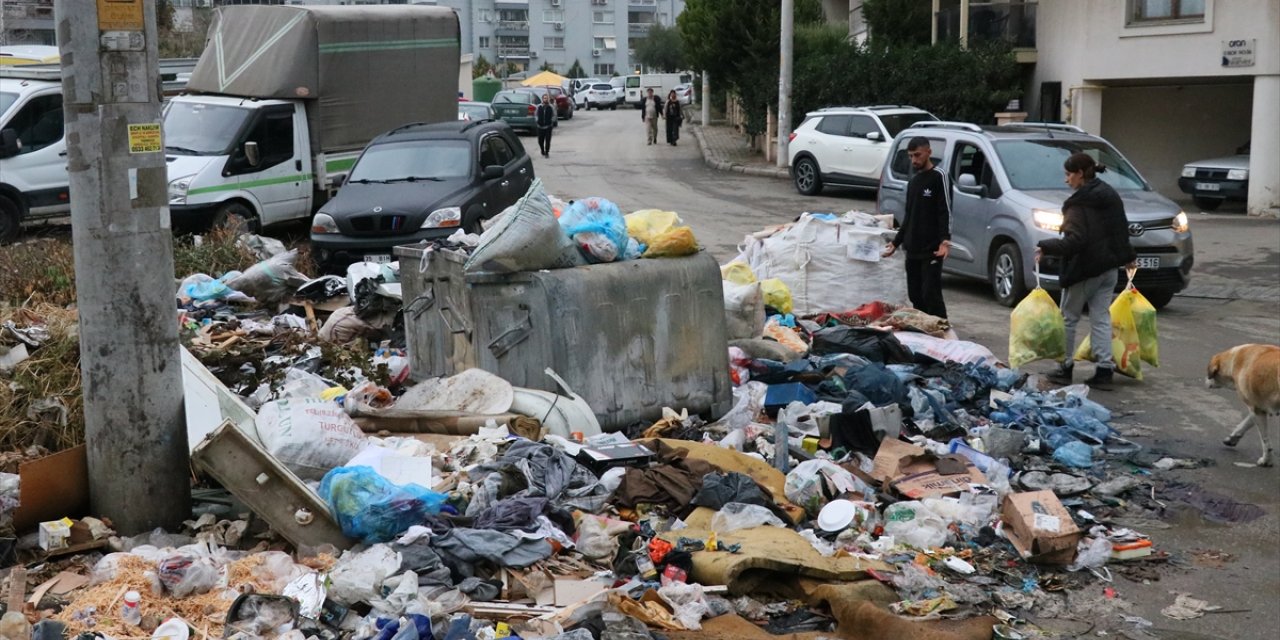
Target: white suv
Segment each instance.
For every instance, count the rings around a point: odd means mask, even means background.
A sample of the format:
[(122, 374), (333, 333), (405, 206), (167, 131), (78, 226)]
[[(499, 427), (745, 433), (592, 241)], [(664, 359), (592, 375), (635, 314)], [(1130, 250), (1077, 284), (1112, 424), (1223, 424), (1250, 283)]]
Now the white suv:
[(582, 105), (585, 109), (589, 110), (593, 108), (598, 109), (605, 109), (616, 110), (617, 106), (616, 92), (612, 85), (607, 83), (595, 83), (586, 87), (578, 94), (582, 100)]
[(807, 114), (805, 120), (791, 133), (789, 146), (791, 175), (797, 190), (803, 195), (817, 195), (827, 186), (878, 188), (883, 167), (890, 151), (890, 143), (900, 131), (920, 121), (937, 121), (936, 117), (926, 111), (911, 106), (883, 105), (866, 107), (835, 107), (822, 109)]

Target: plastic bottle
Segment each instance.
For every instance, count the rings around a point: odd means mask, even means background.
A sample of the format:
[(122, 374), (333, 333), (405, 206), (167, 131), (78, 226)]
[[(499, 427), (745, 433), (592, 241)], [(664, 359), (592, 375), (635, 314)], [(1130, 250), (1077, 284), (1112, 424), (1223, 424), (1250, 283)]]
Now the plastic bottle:
[(136, 591), (128, 591), (124, 596), (123, 602), (120, 613), (122, 621), (126, 624), (132, 626), (139, 626), (142, 618), (140, 608), (141, 594)]

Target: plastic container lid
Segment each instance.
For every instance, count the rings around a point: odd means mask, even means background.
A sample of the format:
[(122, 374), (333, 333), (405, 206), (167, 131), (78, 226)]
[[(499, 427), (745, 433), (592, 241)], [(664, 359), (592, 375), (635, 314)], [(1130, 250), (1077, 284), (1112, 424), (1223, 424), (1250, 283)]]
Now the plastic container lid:
[(841, 499), (834, 500), (823, 507), (818, 516), (817, 521), (819, 528), (826, 532), (837, 532), (845, 529), (853, 523), (857, 512), (857, 506), (851, 501)]
[(156, 628), (151, 637), (154, 640), (188, 640), (190, 632), (188, 626), (183, 622), (176, 618), (171, 618)]
[(137, 591), (128, 591), (124, 596), (124, 602), (131, 605), (135, 606), (139, 604), (141, 599), (141, 594)]

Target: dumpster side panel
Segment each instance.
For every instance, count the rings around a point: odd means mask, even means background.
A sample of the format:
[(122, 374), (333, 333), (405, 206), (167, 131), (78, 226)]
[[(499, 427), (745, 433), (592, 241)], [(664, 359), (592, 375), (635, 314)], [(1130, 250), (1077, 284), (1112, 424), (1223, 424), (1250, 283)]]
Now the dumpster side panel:
[(410, 362), (410, 376), (416, 380), (452, 375), (475, 366), (475, 355), (473, 350), (474, 326), (463, 266), (466, 256), (444, 251), (427, 252), (413, 247), (398, 247), (395, 251), (401, 262), (401, 278), (404, 291), (406, 336)]

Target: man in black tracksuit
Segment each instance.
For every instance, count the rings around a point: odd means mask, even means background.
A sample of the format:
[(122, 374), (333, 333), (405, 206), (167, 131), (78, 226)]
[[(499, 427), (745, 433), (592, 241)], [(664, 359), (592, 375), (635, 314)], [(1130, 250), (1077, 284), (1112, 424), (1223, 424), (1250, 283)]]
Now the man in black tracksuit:
[(943, 261), (948, 255), (950, 243), (950, 186), (943, 170), (932, 163), (930, 143), (925, 137), (915, 137), (908, 142), (908, 152), (915, 173), (908, 184), (903, 222), (893, 241), (887, 246), (883, 255), (889, 258), (901, 246), (905, 246), (907, 253), (905, 262), (909, 300), (916, 309), (946, 319), (947, 313), (942, 293), (941, 275)]
[(538, 142), (541, 154), (545, 158), (549, 157), (553, 129), (557, 123), (557, 116), (555, 107), (551, 103), (549, 94), (543, 94), (541, 103), (536, 109), (535, 113)]

